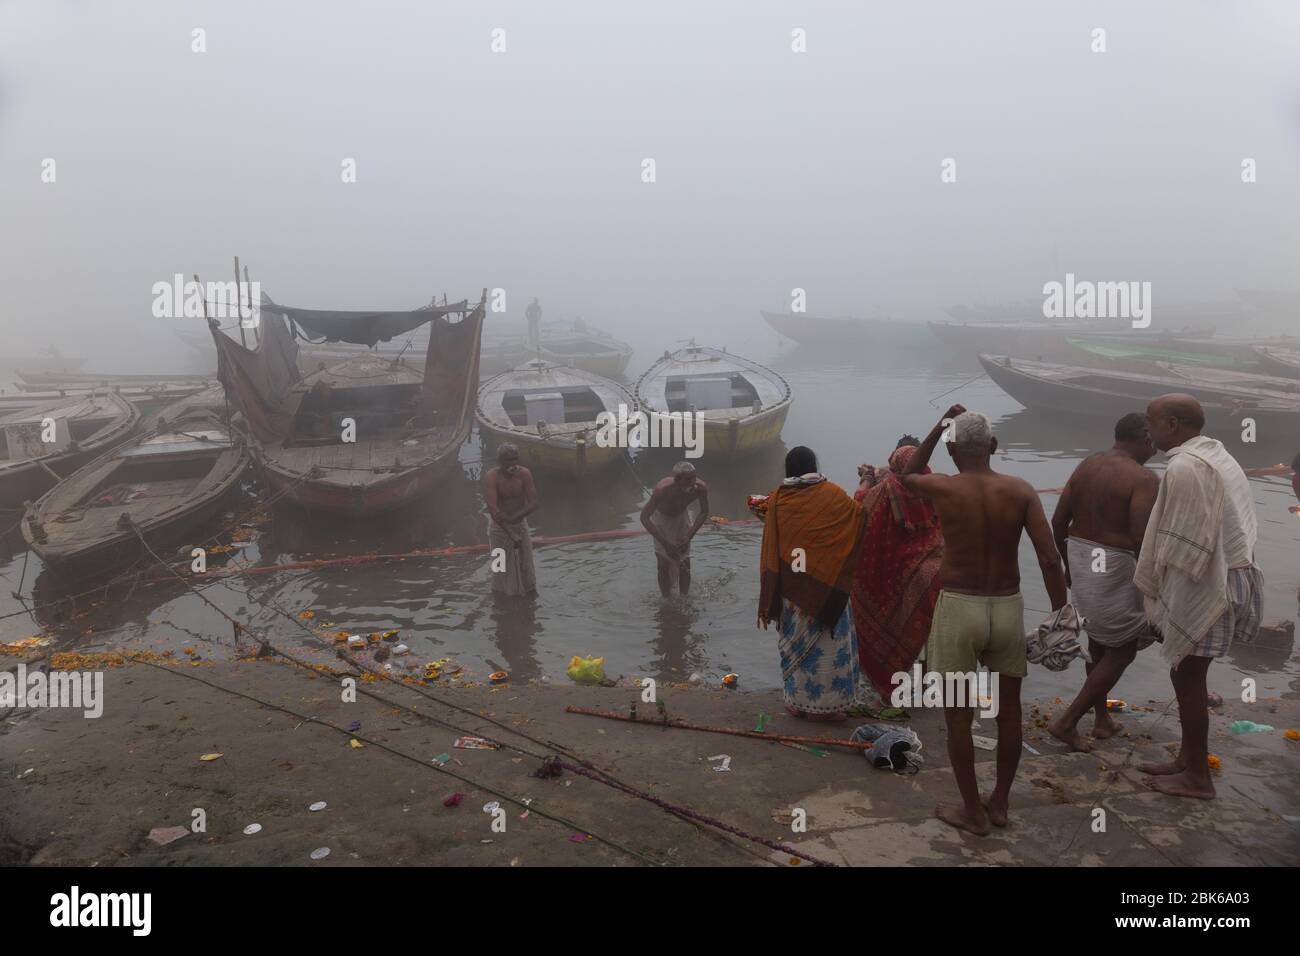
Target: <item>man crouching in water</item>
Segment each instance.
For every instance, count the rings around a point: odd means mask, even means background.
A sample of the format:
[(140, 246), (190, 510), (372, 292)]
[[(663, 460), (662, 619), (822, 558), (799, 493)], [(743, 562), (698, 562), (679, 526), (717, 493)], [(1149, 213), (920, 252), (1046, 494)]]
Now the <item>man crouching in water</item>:
[[(678, 587), (682, 595), (688, 594), (690, 586), (690, 542), (708, 518), (708, 503), (707, 486), (697, 476), (694, 466), (688, 461), (682, 460), (673, 467), (671, 475), (659, 481), (655, 486), (641, 513), (641, 522), (653, 539), (657, 562), (658, 581), (663, 597), (670, 597), (674, 587)], [(692, 522), (688, 509), (693, 502), (697, 503), (698, 514)]]
[[(1022, 531), (1027, 532), (1036, 551), (1053, 611), (1068, 603), (1065, 579), (1053, 537), (1037, 493), (1025, 480), (993, 472), (989, 461), (997, 446), (986, 417), (955, 404), (931, 431), (900, 476), (905, 487), (932, 500), (938, 513), (945, 543), (940, 578), (942, 584), (927, 645), (926, 669), (944, 675), (946, 688), (949, 675), (974, 674), (981, 663), (999, 678), (996, 787), (982, 802), (975, 774), (971, 728), (975, 701), (944, 701), (949, 755), (963, 805), (938, 805), (935, 815), (951, 825), (979, 835), (988, 835), (991, 825), (1006, 826), (1010, 792), (1022, 746), (1020, 687), (1027, 668), (1018, 550)], [(943, 433), (950, 426), (953, 439), (945, 444), (960, 474), (955, 476), (921, 474)]]

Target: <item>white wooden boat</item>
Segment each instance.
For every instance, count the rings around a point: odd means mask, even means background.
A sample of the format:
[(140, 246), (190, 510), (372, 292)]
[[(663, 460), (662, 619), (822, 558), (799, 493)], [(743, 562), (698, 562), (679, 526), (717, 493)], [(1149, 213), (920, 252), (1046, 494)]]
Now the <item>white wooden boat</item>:
[(479, 390), (475, 416), (489, 451), (504, 442), (512, 442), (519, 448), (521, 463), (531, 469), (577, 476), (586, 475), (618, 463), (626, 451), (614, 443), (597, 443), (598, 416), (606, 412), (617, 418), (621, 406), (629, 417), (636, 409), (636, 400), (628, 390), (616, 382), (584, 370), (537, 361), (489, 378)]
[(731, 456), (744, 455), (778, 440), (792, 400), (791, 390), (787, 382), (776, 372), (751, 360), (727, 352), (693, 345), (664, 355), (636, 383), (634, 394), (642, 409), (649, 413), (664, 414), (697, 412), (704, 420), (704, 455)]

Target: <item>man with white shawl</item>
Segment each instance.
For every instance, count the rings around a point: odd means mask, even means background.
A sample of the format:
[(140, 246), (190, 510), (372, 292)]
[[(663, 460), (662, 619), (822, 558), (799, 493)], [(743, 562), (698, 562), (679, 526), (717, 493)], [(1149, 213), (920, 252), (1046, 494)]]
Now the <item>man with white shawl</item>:
[(1253, 560), (1258, 530), (1255, 505), (1247, 476), (1219, 441), (1200, 435), (1206, 421), (1200, 404), (1191, 395), (1171, 394), (1155, 398), (1147, 408), (1148, 430), (1157, 448), (1168, 453), (1169, 461), (1146, 529), (1134, 581), (1144, 597), (1147, 614), (1163, 641), (1163, 655), (1169, 663), (1182, 726), (1182, 745), (1173, 763), (1141, 765), (1148, 786), (1170, 795), (1211, 799), (1216, 795), (1208, 765), (1208, 718), (1206, 679), (1210, 662), (1226, 653), (1232, 640), (1253, 641), (1259, 628), (1264, 578)]

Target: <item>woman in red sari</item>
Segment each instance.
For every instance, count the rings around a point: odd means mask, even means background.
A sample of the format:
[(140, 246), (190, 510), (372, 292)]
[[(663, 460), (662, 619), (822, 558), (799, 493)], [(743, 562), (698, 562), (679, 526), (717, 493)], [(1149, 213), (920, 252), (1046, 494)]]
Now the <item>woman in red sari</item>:
[(861, 671), (886, 701), (893, 688), (893, 674), (910, 669), (926, 643), (940, 586), (939, 575), (943, 544), (937, 513), (928, 501), (905, 490), (898, 477), (918, 448), (905, 436), (890, 458), (888, 472), (865, 466), (860, 471), (862, 483), (855, 495), (866, 515), (866, 528), (858, 556), (851, 595)]

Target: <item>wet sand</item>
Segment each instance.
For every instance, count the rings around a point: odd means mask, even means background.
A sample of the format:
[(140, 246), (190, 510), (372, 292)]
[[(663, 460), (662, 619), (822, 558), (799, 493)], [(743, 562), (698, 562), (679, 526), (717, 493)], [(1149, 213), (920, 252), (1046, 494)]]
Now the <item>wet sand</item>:
[[(1165, 700), (1131, 701), (1123, 733), (1087, 754), (1067, 753), (1042, 726), (1061, 707), (1053, 700), (1025, 701), (1026, 739), (1041, 755), (1024, 754), (1013, 792), (1010, 826), (983, 839), (951, 829), (931, 816), (935, 804), (956, 797), (938, 711), (914, 711), (910, 724), (922, 738), (926, 766), (915, 776), (874, 769), (852, 751), (820, 756), (767, 741), (651, 726), (643, 720), (654, 706), (641, 703), (638, 725), (566, 713), (568, 703), (625, 712), (640, 693), (634, 686), (588, 687), (560, 681), (425, 690), (472, 712), (459, 713), (393, 680), (360, 683), (403, 708), (361, 696), (344, 704), (336, 681), (281, 662), (170, 659), (157, 666), (133, 663), (105, 670), (105, 714), (95, 721), (68, 710), (8, 711), (0, 723), (0, 863), (112, 865), (792, 865), (790, 855), (681, 819), (652, 804), (571, 772), (547, 781), (530, 776), (545, 756), (563, 748), (636, 789), (839, 865), (1294, 865), (1300, 861), (1300, 746), (1281, 733), (1300, 722), (1298, 702), (1268, 697), (1249, 707), (1231, 702), (1211, 717), (1210, 749), (1222, 759), (1215, 802), (1176, 800), (1146, 790), (1135, 767), (1146, 759), (1165, 759), (1178, 734), (1177, 710)], [(760, 712), (771, 716), (767, 733), (847, 735), (854, 724), (808, 724), (785, 715), (776, 692), (659, 686), (669, 717), (752, 730)], [(151, 828), (190, 825), (194, 807), (206, 811), (206, 829), (160, 847), (147, 838)], [(508, 749), (476, 752), (452, 747), (462, 733), (502, 740)], [(1274, 725), (1274, 733), (1232, 736), (1226, 726), (1241, 717)], [(992, 781), (993, 753), (975, 751), (982, 787)], [(491, 800), (506, 808), (506, 833), (492, 832)], [(807, 833), (792, 834), (788, 814), (798, 807), (807, 812)], [(444, 753), (460, 781), (430, 763)], [(708, 757), (730, 755), (730, 770), (718, 773)], [(532, 799), (529, 816), (501, 795)], [(323, 725), (356, 722), (361, 726), (353, 736)], [(1095, 808), (1105, 809), (1106, 831), (1094, 831)], [(248, 697), (318, 719), (306, 722)], [(465, 794), (459, 807), (442, 805), (454, 791)], [(310, 854), (323, 846), (332, 852), (319, 863)], [(995, 738), (992, 720), (975, 731)]]

